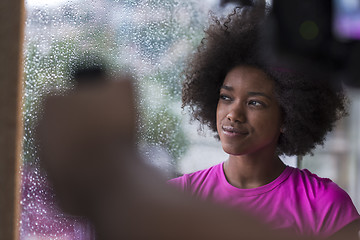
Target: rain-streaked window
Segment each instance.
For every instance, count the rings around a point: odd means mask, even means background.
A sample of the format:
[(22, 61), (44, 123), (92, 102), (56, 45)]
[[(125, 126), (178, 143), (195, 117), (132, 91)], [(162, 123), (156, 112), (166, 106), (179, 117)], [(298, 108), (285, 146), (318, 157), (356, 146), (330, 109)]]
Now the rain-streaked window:
[(25, 56), (24, 122), (25, 126), (22, 182), (22, 194), (21, 239), (89, 239), (93, 237), (91, 227), (84, 219), (72, 218), (61, 213), (54, 203), (54, 196), (44, 176), (40, 173), (33, 136), (33, 131), (37, 118), (41, 96), (50, 91), (71, 88), (72, 84), (69, 80), (69, 74), (76, 63), (89, 56), (105, 60), (108, 64), (111, 71), (125, 69), (131, 72), (138, 82), (140, 96), (141, 122), (140, 132), (141, 138), (139, 145), (143, 154), (156, 166), (163, 169), (165, 176), (169, 178), (175, 176), (179, 160), (183, 158), (190, 149), (191, 135), (196, 133), (196, 128), (192, 134), (183, 123), (187, 121), (181, 111), (180, 102), (181, 84), (181, 73), (188, 55), (195, 49), (203, 36), (203, 30), (208, 19), (208, 11), (218, 3), (214, 1), (137, 0), (133, 1), (101, 0), (43, 1), (27, 0), (26, 4), (27, 16), (26, 23)]
[[(22, 189), (21, 239), (92, 239), (94, 235), (92, 228), (86, 220), (67, 216), (62, 213), (54, 203), (54, 196), (44, 176), (40, 173), (34, 140), (33, 131), (37, 118), (41, 96), (55, 89), (59, 90), (71, 88), (72, 84), (69, 80), (69, 75), (75, 64), (89, 56), (105, 60), (110, 70), (114, 72), (121, 70), (130, 71), (137, 80), (138, 91), (140, 95), (139, 107), (141, 111), (140, 148), (146, 159), (163, 171), (165, 177), (170, 178), (182, 173), (203, 169), (227, 159), (220, 145), (211, 135), (198, 136), (196, 124), (189, 124), (189, 117), (181, 109), (181, 89), (182, 73), (189, 55), (194, 51), (204, 35), (203, 31), (208, 22), (208, 11), (212, 10), (219, 14), (226, 14), (230, 8), (219, 9), (217, 0), (49, 0), (45, 1), (35, 0), (27, 0), (26, 5), (27, 13), (25, 43), (25, 65), (24, 122), (25, 128), (22, 176)], [(354, 149), (355, 143), (360, 144), (358, 135), (350, 135), (349, 125), (360, 119), (358, 110), (354, 110), (353, 117), (345, 120), (347, 124), (343, 123), (330, 138), (329, 145), (315, 153), (315, 157), (304, 158), (304, 166), (320, 175), (332, 178), (350, 193), (355, 202), (360, 200), (356, 176), (349, 174), (351, 167), (358, 166), (359, 151)], [(347, 139), (350, 136), (353, 140), (351, 145)], [(290, 163), (292, 159), (284, 159)]]

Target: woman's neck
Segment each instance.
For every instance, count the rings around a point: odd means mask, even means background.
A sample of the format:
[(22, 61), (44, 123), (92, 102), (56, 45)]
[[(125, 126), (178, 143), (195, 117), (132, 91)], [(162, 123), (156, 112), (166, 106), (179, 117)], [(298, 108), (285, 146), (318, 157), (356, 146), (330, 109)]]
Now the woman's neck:
[(240, 155), (242, 156), (229, 155), (229, 159), (224, 163), (224, 169), (225, 175), (229, 183), (234, 186), (243, 189), (247, 189), (259, 187), (267, 184), (271, 182), (277, 178), (284, 170), (286, 166), (280, 159), (277, 155), (269, 157), (256, 156), (252, 155)]

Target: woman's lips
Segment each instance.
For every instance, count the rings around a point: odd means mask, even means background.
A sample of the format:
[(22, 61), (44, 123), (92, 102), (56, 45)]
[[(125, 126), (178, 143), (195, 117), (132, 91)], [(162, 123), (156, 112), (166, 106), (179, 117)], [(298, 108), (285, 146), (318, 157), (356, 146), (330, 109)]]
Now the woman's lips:
[(223, 126), (222, 129), (224, 134), (228, 136), (241, 136), (248, 135), (249, 133), (249, 131), (247, 129), (243, 128), (237, 128), (230, 126)]

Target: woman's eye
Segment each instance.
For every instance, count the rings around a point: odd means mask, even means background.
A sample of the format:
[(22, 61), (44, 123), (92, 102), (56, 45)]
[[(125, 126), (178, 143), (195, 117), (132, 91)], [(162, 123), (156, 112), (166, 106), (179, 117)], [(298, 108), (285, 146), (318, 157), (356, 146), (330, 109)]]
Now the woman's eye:
[(230, 101), (231, 99), (231, 98), (225, 95), (222, 95), (221, 93), (220, 98), (221, 100)]
[(261, 102), (253, 100), (250, 100), (248, 103), (248, 105), (259, 107), (264, 105), (261, 103)]

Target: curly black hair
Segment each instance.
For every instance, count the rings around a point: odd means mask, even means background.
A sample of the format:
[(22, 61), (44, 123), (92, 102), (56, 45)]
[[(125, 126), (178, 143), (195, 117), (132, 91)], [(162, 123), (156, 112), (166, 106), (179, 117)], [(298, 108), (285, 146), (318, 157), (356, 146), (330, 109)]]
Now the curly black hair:
[(189, 107), (193, 120), (198, 120), (203, 125), (207, 125), (216, 133), (216, 112), (220, 88), (228, 72), (235, 67), (241, 65), (253, 66), (265, 72), (275, 83), (275, 95), (282, 111), (283, 117), (283, 132), (278, 139), (278, 154), (293, 155), (304, 155), (312, 152), (316, 145), (323, 144), (326, 134), (333, 129), (336, 121), (347, 114), (347, 99), (342, 89), (334, 89), (325, 78), (314, 74), (308, 74), (298, 71), (272, 65), (263, 56), (260, 43), (263, 37), (261, 29), (269, 13), (269, 7), (238, 7), (223, 20), (212, 15), (212, 22), (205, 32), (205, 36), (197, 50), (189, 62), (188, 67), (185, 71), (185, 77), (182, 90), (182, 108)]

